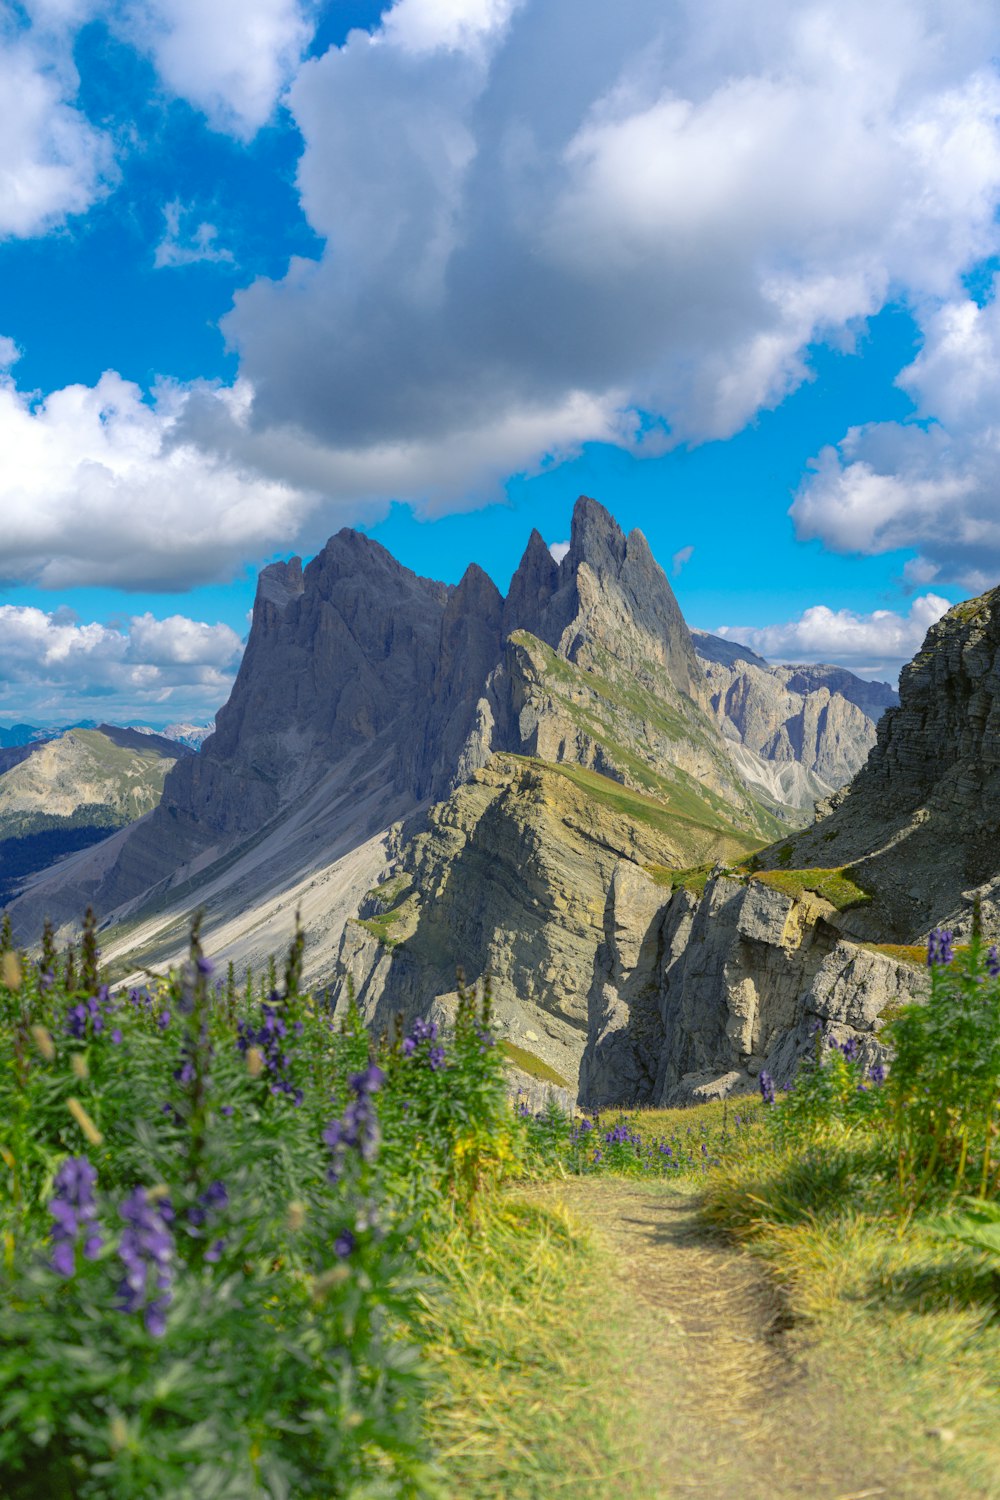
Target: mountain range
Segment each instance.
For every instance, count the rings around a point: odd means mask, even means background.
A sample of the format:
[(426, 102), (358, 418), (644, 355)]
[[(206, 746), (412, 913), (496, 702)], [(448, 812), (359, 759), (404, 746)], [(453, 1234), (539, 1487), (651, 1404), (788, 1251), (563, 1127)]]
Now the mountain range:
[(166, 778), (159, 803), (138, 821), (28, 881), (10, 908), (17, 932), (30, 941), (46, 915), (68, 927), (91, 902), (105, 921), (104, 954), (121, 975), (179, 957), (190, 910), (204, 907), (207, 944), (220, 959), (257, 967), (289, 936), (298, 909), (307, 932), (307, 975), (340, 1003), (352, 987), (370, 1024), (381, 1027), (397, 1012), (449, 1015), (459, 966), (472, 982), (490, 976), (499, 1022), (512, 1045), (573, 1085), (591, 1032), (595, 966), (607, 949), (610, 893), (626, 947), (626, 865), (663, 906), (681, 870), (744, 860), (794, 833), (809, 801), (859, 769), (875, 740), (875, 719), (894, 694), (835, 668), (774, 668), (741, 647), (688, 630), (669, 585), (640, 531), (625, 536), (604, 507), (584, 497), (575, 506), (569, 550), (559, 563), (534, 531), (505, 598), (475, 563), (454, 587), (416, 576), (361, 533), (343, 530), (304, 568), (298, 559), (271, 565), (260, 576), (247, 648), (229, 701), (198, 755), (181, 755)]

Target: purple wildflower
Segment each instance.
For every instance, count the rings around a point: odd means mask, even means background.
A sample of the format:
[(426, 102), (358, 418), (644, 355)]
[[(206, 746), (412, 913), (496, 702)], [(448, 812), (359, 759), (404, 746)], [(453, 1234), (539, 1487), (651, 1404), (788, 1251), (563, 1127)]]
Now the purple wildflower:
[(996, 946), (992, 945), (987, 952), (986, 963), (986, 968), (990, 977), (994, 979), (1000, 977), (1000, 958), (998, 955)]
[[(289, 1028), (279, 1009), (277, 993), (272, 991), (271, 1002), (262, 1004), (262, 1023), (256, 1028), (242, 1020), (238, 1029), (237, 1047), (245, 1054), (252, 1045), (262, 1054), (264, 1068), (269, 1076), (269, 1087), (272, 1095), (289, 1097), (296, 1107), (303, 1103), (303, 1091), (295, 1086), (290, 1072), (296, 1053), (287, 1051), (286, 1044)], [(301, 1034), (299, 1026), (295, 1025), (295, 1034)]]
[(929, 935), (928, 942), (927, 963), (929, 967), (950, 965), (954, 957), (953, 942), (953, 932), (949, 929), (933, 929)]
[[(121, 1302), (120, 1310), (130, 1314), (143, 1308), (146, 1330), (153, 1338), (162, 1336), (166, 1328), (166, 1312), (172, 1298), (174, 1239), (169, 1226), (173, 1220), (173, 1211), (168, 1200), (150, 1200), (145, 1189), (139, 1187), (121, 1205), (119, 1212), (126, 1225), (120, 1241), (118, 1254), (125, 1268), (125, 1274), (118, 1291)], [(156, 1295), (149, 1298), (150, 1280)]]
[(338, 1257), (346, 1258), (352, 1254), (356, 1246), (356, 1240), (354, 1234), (348, 1229), (344, 1229), (338, 1236), (334, 1242), (334, 1250)]
[(48, 1206), (53, 1222), (51, 1237), (54, 1247), (50, 1265), (57, 1274), (68, 1277), (73, 1274), (75, 1267), (75, 1252), (78, 1239), (83, 1233), (83, 1252), (87, 1259), (96, 1259), (104, 1243), (96, 1223), (96, 1206), (92, 1195), (98, 1174), (86, 1156), (67, 1158), (60, 1167), (54, 1181), (54, 1195)]
[(343, 1175), (349, 1152), (357, 1151), (364, 1162), (371, 1163), (376, 1158), (381, 1140), (381, 1133), (372, 1095), (380, 1090), (385, 1077), (381, 1069), (373, 1064), (364, 1072), (349, 1077), (349, 1085), (355, 1096), (347, 1105), (342, 1116), (330, 1122), (325, 1129), (322, 1138), (332, 1153), (332, 1161), (327, 1173), (330, 1183), (337, 1183)]
[[(220, 1181), (216, 1181), (200, 1194), (196, 1203), (188, 1209), (186, 1217), (197, 1238), (203, 1238), (205, 1229), (215, 1229), (219, 1217), (229, 1205), (229, 1196), (225, 1185)], [(226, 1239), (218, 1236), (206, 1251), (204, 1256), (205, 1262), (214, 1263), (220, 1259), (226, 1245)]]
[(881, 1086), (885, 1080), (885, 1071), (884, 1067), (881, 1063), (877, 1063), (869, 1070), (869, 1078), (871, 1082), (877, 1086)]
[(775, 1102), (775, 1089), (773, 1077), (766, 1070), (762, 1070), (759, 1076), (759, 1085), (762, 1098), (764, 1105), (773, 1105)]
[(107, 1014), (113, 1007), (107, 985), (102, 985), (96, 994), (76, 1003), (68, 1009), (65, 1019), (65, 1030), (70, 1036), (81, 1040), (90, 1035), (100, 1034), (104, 1030)]

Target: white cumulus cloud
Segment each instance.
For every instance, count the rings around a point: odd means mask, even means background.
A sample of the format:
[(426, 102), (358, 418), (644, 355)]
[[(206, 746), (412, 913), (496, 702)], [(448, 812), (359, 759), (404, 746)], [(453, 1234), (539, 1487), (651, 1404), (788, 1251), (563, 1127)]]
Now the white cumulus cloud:
[(122, 11), (108, 5), (112, 25), (116, 20), (130, 40), (151, 56), (162, 80), (169, 89), (205, 113), (213, 127), (247, 140), (269, 120), (280, 94), (290, 80), (314, 30), (307, 11), (313, 9), (295, 0), (131, 0)]
[[(0, 576), (55, 588), (83, 584), (107, 584), (129, 589), (185, 588), (230, 573), (245, 560), (290, 545), (317, 497), (282, 480), (265, 477), (243, 462), (178, 439), (177, 427), (190, 393), (166, 385), (148, 402), (137, 387), (109, 371), (93, 386), (68, 386), (36, 402), (8, 377), (0, 378), (0, 513)], [(203, 391), (203, 404), (224, 404), (228, 427), (238, 433), (241, 390)]]
[(924, 348), (898, 381), (914, 398), (920, 419), (907, 423), (880, 423), (852, 428), (837, 446), (824, 448), (793, 504), (792, 514), (801, 537), (817, 537), (841, 552), (879, 553), (900, 548), (919, 548), (919, 555), (905, 566), (904, 578), (917, 586), (935, 579), (953, 578), (971, 591), (982, 591), (1000, 582), (1000, 427), (996, 403), (1000, 380), (1000, 309), (995, 284), (991, 298), (982, 306), (967, 298), (947, 300), (927, 315)]
[(0, 605), (0, 713), (6, 700), (16, 703), (18, 714), (53, 715), (61, 719), (101, 716), (123, 718), (213, 712), (228, 696), (243, 647), (237, 634), (226, 624), (210, 624), (177, 615), (159, 619), (148, 613), (132, 617), (117, 628), (96, 622), (81, 623), (70, 610), (47, 612), (32, 606)]
[(51, 50), (43, 40), (24, 30), (5, 35), (0, 12), (0, 239), (41, 235), (62, 223), (68, 216), (84, 212), (104, 192), (115, 174), (110, 140), (90, 124), (74, 103), (79, 80), (66, 49)]
[[(14, 524), (0, 539), (0, 574), (45, 581), (195, 581), (282, 546), (320, 543), (336, 524), (369, 519), (392, 498), (432, 513), (492, 499), (503, 479), (570, 456), (592, 440), (640, 453), (730, 436), (809, 378), (809, 346), (825, 339), (849, 348), (869, 317), (893, 299), (908, 303), (925, 333), (924, 350), (904, 378), (921, 421), (856, 430), (822, 453), (793, 510), (800, 534), (848, 551), (920, 548), (907, 582), (984, 577), (1000, 560), (1000, 522), (991, 484), (999, 446), (990, 406), (1000, 354), (996, 307), (967, 304), (962, 274), (1000, 251), (1000, 81), (992, 0), (769, 0), (765, 3), (640, 0), (395, 0), (378, 26), (303, 62), (316, 10), (300, 0), (26, 0), (38, 36), (69, 34), (89, 16), (102, 18), (151, 56), (165, 86), (203, 111), (213, 126), (247, 140), (284, 100), (303, 137), (297, 190), (324, 250), (240, 291), (223, 328), (242, 365), (232, 390), (163, 386), (150, 401), (109, 373), (96, 388), (69, 387), (34, 405), (8, 382), (0, 393), (0, 444), (13, 457), (0, 489)], [(91, 202), (105, 180), (101, 138), (77, 131), (70, 72), (43, 73), (30, 61), (29, 91), (42, 87), (79, 151), (69, 175), (10, 199), (6, 212), (42, 226)], [(225, 256), (213, 227), (175, 204), (157, 258), (160, 266)], [(17, 163), (43, 159), (34, 127), (0, 145)]]
[(900, 668), (918, 652), (929, 629), (951, 606), (948, 600), (929, 592), (914, 599), (906, 615), (884, 609), (865, 614), (818, 605), (807, 608), (797, 620), (760, 627), (721, 626), (713, 633), (747, 646), (770, 660), (794, 663), (833, 663), (845, 666), (864, 676), (890, 675), (894, 681)]

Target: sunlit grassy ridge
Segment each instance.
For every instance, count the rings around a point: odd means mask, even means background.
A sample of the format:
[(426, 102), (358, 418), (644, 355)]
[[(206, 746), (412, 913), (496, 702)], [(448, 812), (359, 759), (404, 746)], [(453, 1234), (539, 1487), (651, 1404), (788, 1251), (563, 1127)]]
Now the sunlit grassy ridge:
[(643, 754), (636, 748), (646, 743), (650, 732), (668, 742), (681, 742), (698, 749), (723, 770), (724, 754), (716, 732), (699, 707), (679, 693), (664, 669), (649, 665), (650, 674), (661, 673), (660, 692), (653, 692), (633, 677), (623, 676), (619, 662), (595, 644), (592, 648), (599, 669), (584, 669), (562, 658), (547, 645), (525, 631), (515, 631), (510, 638), (528, 649), (536, 663), (543, 663), (546, 688), (572, 723), (606, 749), (611, 760), (636, 786), (692, 821), (726, 832), (748, 835), (747, 845), (780, 835), (786, 826), (760, 805), (734, 776), (730, 800), (682, 768), (670, 763), (670, 754)]
[(751, 878), (798, 900), (807, 892), (816, 894), (840, 911), (871, 903), (871, 894), (860, 884), (857, 872), (848, 867), (794, 870), (784, 869), (753, 872)]

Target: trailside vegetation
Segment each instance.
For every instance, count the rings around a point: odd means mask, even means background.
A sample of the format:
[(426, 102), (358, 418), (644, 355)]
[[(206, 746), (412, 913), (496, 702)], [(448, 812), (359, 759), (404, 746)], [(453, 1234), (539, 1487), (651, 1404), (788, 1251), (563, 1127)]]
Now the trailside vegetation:
[[(522, 1200), (511, 1184), (608, 1173), (698, 1194), (704, 1219), (743, 1240), (772, 1264), (796, 1318), (813, 1319), (827, 1347), (844, 1351), (838, 1381), (861, 1372), (898, 1396), (899, 1421), (954, 1422), (970, 1446), (955, 1458), (983, 1482), (1000, 1348), (1000, 1149), (1000, 960), (978, 940), (959, 952), (945, 932), (932, 936), (928, 1002), (901, 1009), (885, 1029), (895, 1054), (891, 1070), (865, 1066), (851, 1041), (833, 1044), (818, 1027), (814, 1054), (787, 1092), (762, 1073), (758, 1094), (691, 1109), (575, 1115), (510, 1099), (487, 992), (462, 988), (452, 1026), (416, 1017), (373, 1039), (352, 1004), (336, 1014), (301, 989), (302, 934), (259, 983), (216, 973), (194, 922), (188, 962), (164, 979), (114, 994), (102, 980), (94, 920), (89, 917), (77, 947), (59, 955), (49, 932), (31, 961), (0, 931), (0, 1488), (30, 1500), (156, 1497), (441, 1497), (502, 1480), (507, 1492), (542, 1497), (574, 1479), (603, 1495), (601, 1475), (622, 1472), (625, 1411), (612, 1335), (589, 1315), (603, 1282), (600, 1258), (559, 1206)], [(959, 1416), (940, 1411), (943, 1389), (961, 1391)], [(543, 1416), (552, 1387), (561, 1393), (551, 1423)]]

